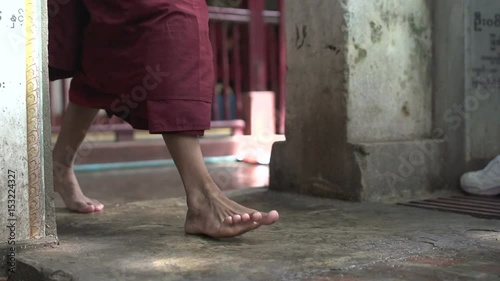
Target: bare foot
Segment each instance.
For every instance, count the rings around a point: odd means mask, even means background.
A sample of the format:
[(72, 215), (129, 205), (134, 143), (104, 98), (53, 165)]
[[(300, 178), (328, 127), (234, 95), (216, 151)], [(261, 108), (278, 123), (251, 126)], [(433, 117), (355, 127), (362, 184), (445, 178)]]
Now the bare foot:
[(61, 168), (58, 172), (54, 172), (54, 191), (59, 193), (64, 202), (66, 206), (69, 210), (81, 213), (87, 213), (98, 212), (102, 211), (104, 207), (101, 203), (96, 200), (91, 199), (85, 196), (82, 192), (76, 177), (72, 168)]
[(276, 222), (279, 218), (278, 212), (274, 210), (268, 213), (264, 213), (251, 209), (245, 207), (229, 199), (221, 191), (215, 191), (210, 194), (193, 196), (188, 201), (188, 210), (185, 225), (185, 232), (189, 234), (201, 234), (216, 238), (234, 237), (255, 229), (263, 225), (270, 225)]

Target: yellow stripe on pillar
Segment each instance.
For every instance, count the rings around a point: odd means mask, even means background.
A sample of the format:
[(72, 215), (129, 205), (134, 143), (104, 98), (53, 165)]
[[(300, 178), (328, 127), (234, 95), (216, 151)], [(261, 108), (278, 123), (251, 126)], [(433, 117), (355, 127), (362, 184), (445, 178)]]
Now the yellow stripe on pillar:
[(42, 103), (41, 92), (42, 88), (41, 38), (41, 19), (40, 0), (25, 0), (25, 25), (26, 59), (26, 93), (27, 125), (27, 138), (29, 185), (29, 210), (30, 238), (35, 239), (40, 238), (45, 236), (44, 218), (45, 214), (43, 182), (42, 147), (41, 124), (41, 111)]

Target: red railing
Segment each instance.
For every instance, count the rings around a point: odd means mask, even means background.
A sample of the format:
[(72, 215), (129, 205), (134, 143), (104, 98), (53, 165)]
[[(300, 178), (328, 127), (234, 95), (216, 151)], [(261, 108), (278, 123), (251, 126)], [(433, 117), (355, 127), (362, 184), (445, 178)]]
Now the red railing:
[[(276, 133), (284, 133), (284, 75), (286, 70), (285, 61), (284, 22), (280, 11), (264, 11), (264, 0), (252, 0), (245, 4), (249, 9), (209, 7), (210, 25), (210, 33), (214, 54), (214, 65), (216, 76), (216, 89), (213, 104), (211, 128), (230, 128), (233, 135), (243, 134), (246, 124), (243, 114), (243, 96), (246, 92), (255, 91), (273, 91), (276, 95)], [(68, 102), (68, 92), (70, 79), (51, 82), (51, 116), (53, 132), (59, 132), (61, 117)], [(134, 139), (134, 132), (130, 125), (115, 117), (109, 118), (103, 113), (98, 115), (90, 131), (97, 131), (114, 132), (116, 141), (130, 140)], [(281, 8), (284, 0), (279, 0)]]

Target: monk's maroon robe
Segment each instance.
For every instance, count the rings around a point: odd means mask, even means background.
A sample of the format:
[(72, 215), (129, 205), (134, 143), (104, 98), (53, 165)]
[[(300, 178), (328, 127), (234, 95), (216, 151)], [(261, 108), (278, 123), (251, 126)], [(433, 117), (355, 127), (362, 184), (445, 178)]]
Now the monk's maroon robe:
[(51, 80), (73, 77), (69, 93), (71, 102), (87, 107), (104, 109), (109, 113), (120, 117), (130, 123), (134, 128), (148, 130), (152, 133), (179, 133), (202, 135), (204, 130), (209, 129), (214, 85), (212, 51), (208, 31), (208, 12), (205, 0), (79, 0), (51, 1), (49, 3), (49, 74)]

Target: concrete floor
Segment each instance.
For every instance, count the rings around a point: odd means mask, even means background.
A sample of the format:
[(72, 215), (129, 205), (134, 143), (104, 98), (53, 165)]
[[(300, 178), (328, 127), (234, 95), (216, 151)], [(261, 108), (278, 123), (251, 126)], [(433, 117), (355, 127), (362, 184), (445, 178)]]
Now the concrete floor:
[[(48, 280), (78, 280), (82, 281), (109, 280), (215, 280), (299, 280), (303, 281), (356, 280), (500, 280), (500, 221), (479, 219), (468, 216), (392, 205), (366, 203), (360, 204), (271, 192), (261, 189), (240, 189), (228, 192), (232, 198), (250, 207), (263, 210), (276, 209), (282, 214), (278, 224), (233, 239), (217, 240), (185, 235), (182, 228), (186, 206), (183, 198), (169, 198), (158, 200), (126, 202), (137, 193), (144, 200), (178, 195), (179, 187), (168, 187), (169, 193), (148, 193), (162, 183), (144, 171), (135, 171), (134, 177), (125, 177), (122, 172), (99, 179), (100, 175), (80, 174), (82, 185), (97, 196), (101, 181), (108, 181), (106, 187), (115, 191), (99, 197), (108, 205), (103, 213), (88, 215), (69, 213), (62, 209), (56, 210), (60, 244), (19, 252), (17, 280), (41, 281)], [(242, 169), (241, 177), (246, 176), (245, 167), (236, 165), (233, 169)], [(128, 190), (136, 184), (138, 190)], [(157, 170), (158, 177), (166, 174)]]

